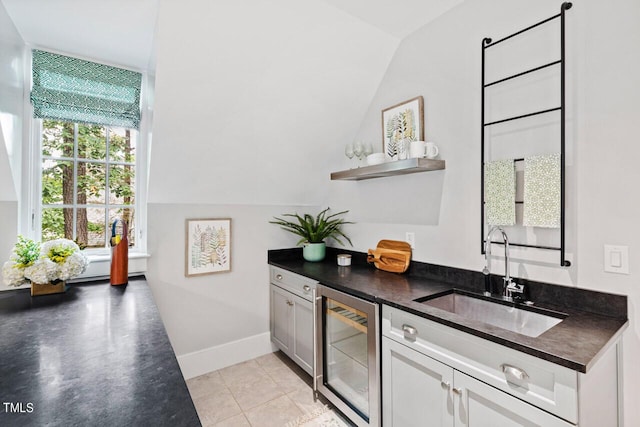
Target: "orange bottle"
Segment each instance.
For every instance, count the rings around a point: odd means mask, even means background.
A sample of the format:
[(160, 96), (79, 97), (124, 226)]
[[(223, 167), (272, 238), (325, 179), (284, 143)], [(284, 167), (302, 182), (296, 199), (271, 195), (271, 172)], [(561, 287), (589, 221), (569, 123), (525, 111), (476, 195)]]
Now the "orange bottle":
[[(110, 278), (110, 285), (126, 285), (128, 282), (128, 235), (127, 224), (121, 219), (115, 219), (111, 229), (112, 233), (110, 241), (111, 243), (111, 255)], [(122, 224), (119, 230), (118, 223)]]

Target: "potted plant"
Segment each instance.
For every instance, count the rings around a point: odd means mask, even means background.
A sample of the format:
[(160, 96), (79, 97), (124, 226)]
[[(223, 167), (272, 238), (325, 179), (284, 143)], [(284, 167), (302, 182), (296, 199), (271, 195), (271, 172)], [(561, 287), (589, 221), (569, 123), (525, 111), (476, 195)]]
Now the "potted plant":
[(344, 244), (340, 238), (345, 238), (351, 246), (352, 243), (348, 236), (344, 234), (341, 228), (344, 224), (353, 224), (341, 218), (337, 217), (349, 211), (344, 211), (329, 215), (327, 214), (330, 208), (328, 207), (322, 211), (315, 217), (309, 214), (305, 214), (301, 216), (297, 214), (283, 214), (282, 217), (288, 217), (295, 218), (295, 221), (290, 221), (286, 219), (276, 217), (270, 223), (278, 225), (285, 230), (302, 237), (296, 244), (303, 244), (303, 256), (306, 261), (320, 261), (324, 259), (326, 251), (325, 239), (332, 238), (343, 246)]
[(31, 283), (31, 295), (40, 295), (54, 293), (60, 293), (65, 291), (65, 281), (74, 277), (84, 272), (89, 262), (87, 258), (76, 243), (67, 239), (58, 239), (46, 242), (42, 244), (18, 235), (18, 240), (13, 250), (13, 254), (2, 268), (4, 283), (9, 286), (19, 286)]

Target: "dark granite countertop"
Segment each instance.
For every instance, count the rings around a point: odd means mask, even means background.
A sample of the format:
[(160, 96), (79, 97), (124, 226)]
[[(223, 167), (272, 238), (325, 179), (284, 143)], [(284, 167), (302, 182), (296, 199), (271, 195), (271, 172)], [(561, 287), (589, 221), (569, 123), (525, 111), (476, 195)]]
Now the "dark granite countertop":
[(454, 288), (477, 293), (484, 289), (482, 273), (414, 262), (406, 274), (387, 273), (367, 264), (365, 254), (340, 250), (353, 255), (353, 264), (349, 267), (337, 267), (334, 248), (328, 248), (327, 258), (319, 263), (305, 262), (298, 250), (279, 250), (269, 251), (269, 264), (316, 280), (322, 284), (361, 298), (402, 309), (420, 316), (583, 373), (587, 372), (599, 357), (620, 335), (628, 325), (626, 296), (615, 295), (581, 289), (535, 282), (526, 282), (531, 292), (530, 299), (535, 302), (535, 306), (561, 312), (567, 315), (562, 322), (537, 337), (529, 337), (481, 322), (468, 320), (456, 314), (420, 303), (413, 300), (450, 291)]
[(200, 422), (149, 288), (144, 278), (134, 278), (125, 286), (111, 286), (107, 283), (73, 284), (64, 294), (31, 297), (28, 289), (0, 292), (0, 419), (1, 426), (201, 426)]

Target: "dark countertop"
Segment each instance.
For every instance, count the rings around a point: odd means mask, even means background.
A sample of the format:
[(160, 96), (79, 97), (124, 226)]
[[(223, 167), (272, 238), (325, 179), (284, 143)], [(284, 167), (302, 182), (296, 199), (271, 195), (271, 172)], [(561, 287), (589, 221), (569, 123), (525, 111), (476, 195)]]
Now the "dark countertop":
[(64, 294), (31, 297), (28, 289), (13, 290), (0, 293), (0, 403), (0, 426), (201, 426), (200, 422), (149, 288), (144, 278), (134, 278), (125, 286), (111, 286), (107, 283), (73, 284)]
[(316, 280), (322, 284), (367, 300), (389, 305), (437, 322), (586, 374), (599, 357), (620, 335), (628, 325), (626, 297), (561, 286), (531, 282), (527, 282), (533, 293), (532, 299), (537, 307), (561, 312), (567, 315), (562, 322), (537, 337), (529, 337), (481, 322), (468, 320), (458, 315), (413, 300), (457, 289), (479, 293), (478, 281), (482, 273), (437, 266), (412, 265), (406, 274), (390, 273), (378, 270), (364, 261), (363, 254), (353, 253), (353, 262), (351, 267), (337, 267), (334, 251), (328, 248), (327, 258), (322, 263), (305, 262), (296, 250), (278, 250), (269, 252), (269, 264)]

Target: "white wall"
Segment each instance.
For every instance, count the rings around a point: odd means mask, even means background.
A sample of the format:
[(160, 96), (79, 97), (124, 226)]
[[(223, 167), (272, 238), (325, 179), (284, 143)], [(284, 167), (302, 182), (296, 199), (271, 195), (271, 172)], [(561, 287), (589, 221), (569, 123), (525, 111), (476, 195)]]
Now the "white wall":
[[(298, 2), (293, 0), (218, 2), (191, 0), (181, 2), (161, 1), (157, 30), (153, 136), (149, 188), (149, 260), (147, 277), (186, 377), (252, 356), (250, 350), (229, 358), (239, 340), (253, 340), (253, 351), (270, 351), (269, 332), (267, 248), (291, 247), (298, 240), (268, 222), (273, 216), (292, 211), (315, 212), (326, 195), (334, 144), (353, 138), (399, 41), (323, 2)], [(231, 217), (233, 222), (232, 272), (193, 278), (184, 278), (184, 223), (186, 218)]]
[[(24, 67), (23, 63), (24, 43), (5, 10), (4, 6), (0, 2), (0, 219), (0, 260), (5, 260), (10, 254), (15, 241), (18, 227), (18, 194), (20, 193), (21, 153), (24, 99)], [(0, 281), (0, 287), (4, 287)]]
[[(481, 41), (484, 36), (499, 38), (559, 12), (560, 1), (486, 0), (464, 3), (405, 39), (399, 47), (360, 128), (357, 138), (382, 144), (380, 112), (383, 108), (418, 95), (425, 96), (426, 138), (437, 142), (447, 163), (445, 171), (353, 183), (336, 181), (330, 184), (329, 204), (336, 208), (351, 208), (360, 222), (353, 227), (352, 237), (357, 250), (365, 251), (382, 238), (403, 239), (405, 231), (415, 231), (417, 246), (413, 259), (479, 271), (484, 263), (480, 250), (480, 97)], [(575, 1), (567, 16), (568, 82), (568, 245), (573, 264), (570, 268), (559, 268), (557, 251), (546, 255), (540, 251), (516, 251), (511, 270), (519, 277), (628, 295), (630, 326), (624, 335), (624, 393), (626, 426), (636, 425), (640, 417), (640, 371), (636, 368), (640, 355), (640, 291), (637, 286), (640, 269), (640, 203), (635, 185), (640, 181), (640, 169), (636, 164), (640, 154), (639, 135), (640, 58), (636, 49), (640, 42), (640, 3), (635, 0), (599, 1)], [(630, 257), (630, 276), (603, 272), (603, 244), (628, 245)], [(336, 143), (334, 159), (335, 171), (347, 165)], [(501, 272), (501, 264), (494, 261), (494, 271)], [(390, 204), (394, 212), (385, 211)]]
[[(149, 244), (151, 256), (148, 262), (147, 278), (173, 346), (185, 376), (189, 377), (202, 374), (271, 351), (269, 335), (269, 306), (267, 250), (276, 247), (293, 247), (297, 239), (268, 222), (273, 216), (292, 211), (308, 211), (310, 207), (286, 206), (150, 203), (149, 208)], [(231, 245), (231, 272), (185, 278), (185, 221), (189, 218), (232, 218)], [(251, 345), (239, 351), (235, 349), (242, 340), (249, 340)], [(208, 356), (203, 362), (202, 355)]]
[[(398, 42), (376, 29), (330, 6), (320, 3), (302, 3), (291, 0), (219, 2), (190, 0), (183, 2), (163, 1), (160, 7), (157, 40), (156, 106), (154, 120), (150, 194), (150, 201), (184, 203), (200, 202), (268, 204), (315, 204), (324, 195), (331, 146), (337, 141), (350, 140)], [(189, 174), (179, 173), (187, 167)]]

